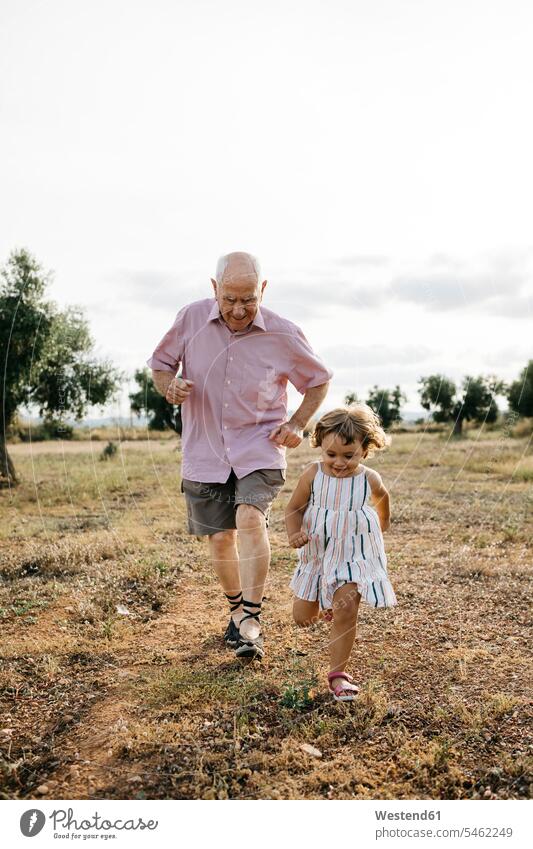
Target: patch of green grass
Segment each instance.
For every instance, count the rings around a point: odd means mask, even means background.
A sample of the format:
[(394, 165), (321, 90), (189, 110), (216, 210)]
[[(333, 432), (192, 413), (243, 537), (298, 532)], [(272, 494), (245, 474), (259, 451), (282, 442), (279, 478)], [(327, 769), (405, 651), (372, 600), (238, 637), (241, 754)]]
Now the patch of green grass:
[(145, 698), (146, 702), (155, 707), (174, 705), (182, 706), (200, 701), (213, 703), (242, 705), (260, 698), (264, 691), (265, 683), (264, 678), (260, 673), (251, 674), (245, 669), (218, 671), (207, 671), (174, 668), (163, 672), (151, 681), (147, 688)]
[(528, 482), (533, 480), (533, 468), (522, 468), (513, 473), (513, 479), (524, 482)]
[(280, 700), (281, 706), (296, 710), (307, 710), (313, 703), (313, 697), (311, 693), (312, 688), (316, 686), (317, 682), (316, 678), (312, 678), (301, 682), (297, 684), (291, 684), (286, 687), (281, 696)]
[(520, 528), (515, 525), (511, 525), (502, 528), (502, 542), (510, 542), (515, 541), (520, 534)]
[(14, 600), (9, 608), (0, 608), (0, 618), (6, 618), (11, 615), (18, 617), (24, 616), (24, 615), (37, 608), (45, 608), (49, 602), (42, 600), (34, 600), (22, 598), (19, 598)]

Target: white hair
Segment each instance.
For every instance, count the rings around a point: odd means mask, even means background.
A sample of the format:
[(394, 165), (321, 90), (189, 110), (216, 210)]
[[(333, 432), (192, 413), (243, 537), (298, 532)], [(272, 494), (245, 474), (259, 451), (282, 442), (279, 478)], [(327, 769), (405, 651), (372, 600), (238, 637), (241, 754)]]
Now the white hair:
[[(218, 285), (222, 280), (231, 258), (235, 254), (229, 254), (221, 256), (218, 260), (216, 267), (216, 271), (215, 278)], [(256, 257), (248, 253), (244, 253), (241, 255), (248, 257), (257, 277), (258, 284), (261, 280), (260, 274), (261, 274), (259, 262)]]

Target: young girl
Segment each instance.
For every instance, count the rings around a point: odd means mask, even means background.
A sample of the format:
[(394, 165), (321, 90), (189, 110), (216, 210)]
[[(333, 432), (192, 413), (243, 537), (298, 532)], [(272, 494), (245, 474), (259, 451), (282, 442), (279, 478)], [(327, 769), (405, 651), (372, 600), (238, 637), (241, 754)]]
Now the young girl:
[(353, 701), (358, 690), (351, 676), (345, 672), (355, 638), (358, 609), (361, 598), (374, 607), (389, 607), (396, 604), (396, 598), (387, 574), (387, 564), (382, 533), (390, 526), (389, 495), (378, 473), (360, 461), (389, 445), (391, 440), (382, 429), (379, 418), (367, 404), (355, 404), (348, 407), (334, 409), (319, 420), (310, 438), (311, 447), (321, 447), (321, 459), (312, 463), (304, 470), (286, 508), (285, 517), (289, 545), (299, 549), (299, 563), (290, 582), (294, 593), (293, 615), (297, 625), (308, 626), (323, 618), (332, 622), (329, 645), (330, 661), (329, 688), (336, 701)]

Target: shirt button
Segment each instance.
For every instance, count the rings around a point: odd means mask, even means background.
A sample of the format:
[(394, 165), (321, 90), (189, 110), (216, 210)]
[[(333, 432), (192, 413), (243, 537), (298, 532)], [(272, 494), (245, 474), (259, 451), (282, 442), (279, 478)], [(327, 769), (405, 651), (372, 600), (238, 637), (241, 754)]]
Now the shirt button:
[(224, 426), (224, 429), (227, 429), (227, 426)]
[(228, 405), (226, 402), (224, 405), (227, 409)]
[(227, 384), (230, 384), (232, 382), (229, 380), (227, 380)]
[(229, 358), (230, 361), (233, 361), (233, 357), (231, 355)]

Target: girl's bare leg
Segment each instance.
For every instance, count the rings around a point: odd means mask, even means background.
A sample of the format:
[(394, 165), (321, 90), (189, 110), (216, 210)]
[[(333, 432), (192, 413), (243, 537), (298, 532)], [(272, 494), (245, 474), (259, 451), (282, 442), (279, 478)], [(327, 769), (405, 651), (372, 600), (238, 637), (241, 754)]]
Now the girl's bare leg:
[[(355, 639), (358, 610), (361, 597), (356, 584), (348, 583), (339, 588), (333, 595), (333, 622), (330, 633), (329, 649), (330, 653), (330, 671), (344, 671), (350, 658)], [(332, 687), (343, 683), (343, 679), (334, 679), (331, 683)]]
[(302, 627), (307, 627), (317, 623), (319, 620), (319, 605), (318, 601), (308, 601), (295, 597), (293, 598), (293, 617), (296, 624)]

